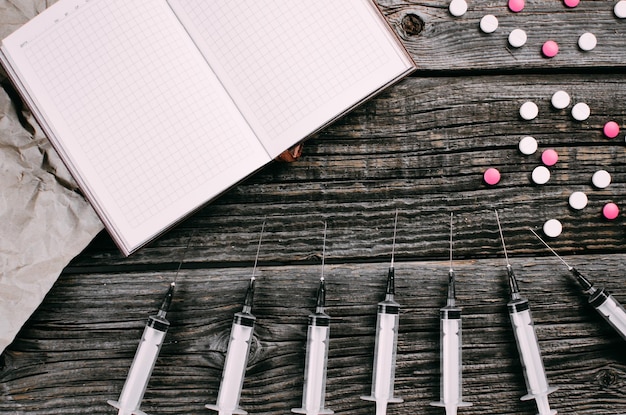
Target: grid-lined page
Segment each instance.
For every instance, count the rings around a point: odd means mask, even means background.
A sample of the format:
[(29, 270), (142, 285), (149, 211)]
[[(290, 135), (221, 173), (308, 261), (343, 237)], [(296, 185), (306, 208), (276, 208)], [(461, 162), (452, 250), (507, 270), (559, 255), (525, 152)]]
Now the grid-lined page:
[(380, 24), (372, 15), (372, 7), (362, 0), (303, 0), (295, 1), (273, 0), (240, 1), (222, 0), (170, 0), (170, 4), (197, 43), (211, 65), (264, 143), (280, 151), (305, 135), (376, 89), (407, 67)]
[(55, 135), (62, 145), (62, 151), (100, 209), (129, 245), (140, 243), (227, 188), (270, 160), (218, 81), (165, 2), (150, 0), (84, 0), (62, 3), (73, 3), (74, 7), (47, 30), (24, 42), (16, 58), (21, 66), (28, 64), (30, 69), (22, 73)]

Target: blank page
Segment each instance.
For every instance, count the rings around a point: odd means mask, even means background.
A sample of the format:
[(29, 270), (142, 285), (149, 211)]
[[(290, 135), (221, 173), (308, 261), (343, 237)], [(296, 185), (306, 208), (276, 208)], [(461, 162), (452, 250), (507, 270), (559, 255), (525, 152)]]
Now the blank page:
[(4, 41), (3, 50), (24, 84), (28, 97), (38, 108), (42, 124), (63, 158), (124, 252), (128, 253), (271, 160), (171, 10), (164, 0), (61, 0)]
[(275, 0), (234, 1), (230, 0), (170, 0), (170, 4), (271, 155), (276, 155), (307, 136), (409, 70), (414, 65), (370, 0), (301, 0), (297, 1)]

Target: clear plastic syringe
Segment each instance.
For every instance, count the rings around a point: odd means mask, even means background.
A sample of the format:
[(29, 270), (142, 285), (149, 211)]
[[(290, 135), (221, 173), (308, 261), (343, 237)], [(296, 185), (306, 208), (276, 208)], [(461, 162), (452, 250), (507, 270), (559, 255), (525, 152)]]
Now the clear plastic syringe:
[(216, 404), (205, 404), (206, 408), (216, 411), (221, 415), (228, 415), (237, 414), (244, 415), (248, 413), (239, 407), (239, 403), (243, 385), (256, 318), (251, 312), (253, 301), (255, 285), (255, 274), (265, 225), (265, 221), (262, 227), (252, 274), (246, 293), (242, 310), (234, 315), (226, 357)]
[(141, 403), (166, 334), (170, 324), (166, 318), (173, 296), (175, 286), (175, 282), (172, 282), (168, 290), (157, 314), (149, 317), (132, 363), (118, 401), (108, 400), (108, 403), (119, 410), (118, 415), (147, 415), (139, 409)]
[(529, 306), (528, 300), (521, 297), (516, 279), (509, 261), (498, 213), (495, 211), (505, 257), (511, 298), (507, 305), (514, 333), (526, 383), (528, 394), (523, 396), (521, 400), (535, 399), (538, 410), (538, 415), (554, 415), (558, 411), (550, 409), (548, 395), (558, 388), (549, 387)]
[(466, 407), (473, 404), (462, 400), (462, 339), (461, 316), (461, 308), (456, 306), (455, 285), (455, 275), (452, 265), (453, 240), (452, 238), (453, 216), (451, 212), (450, 221), (450, 266), (448, 276), (448, 289), (446, 306), (440, 309), (440, 371), (441, 375), (440, 382), (440, 401), (433, 402), (429, 405), (445, 408), (446, 415), (456, 415), (458, 407)]
[(322, 258), (322, 270), (317, 295), (316, 309), (314, 314), (309, 314), (303, 390), (302, 403), (301, 408), (294, 408), (290, 411), (300, 414), (311, 415), (334, 414), (332, 410), (325, 408), (325, 400), (326, 378), (329, 343), (330, 317), (324, 312), (326, 292), (324, 274), (324, 265), (327, 223), (324, 223), (324, 238)]
[(394, 387), (400, 305), (395, 300), (395, 279), (394, 260), (398, 213), (396, 209), (394, 224), (391, 261), (387, 277), (387, 285), (385, 299), (378, 304), (374, 357), (371, 392), (370, 396), (361, 396), (361, 399), (376, 402), (376, 415), (386, 415), (387, 403), (400, 403), (404, 400), (394, 396)]
[(586, 294), (588, 294), (588, 301), (609, 324), (626, 340), (626, 312), (622, 305), (604, 288), (597, 288), (583, 275), (575, 268), (571, 266), (548, 245), (534, 230), (529, 228), (534, 235), (563, 263), (577, 280)]

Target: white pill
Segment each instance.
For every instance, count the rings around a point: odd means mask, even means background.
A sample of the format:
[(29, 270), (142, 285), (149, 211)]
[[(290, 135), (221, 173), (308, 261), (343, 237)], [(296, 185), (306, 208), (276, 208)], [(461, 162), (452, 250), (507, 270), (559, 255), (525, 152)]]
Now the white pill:
[(509, 44), (513, 47), (518, 48), (522, 46), (526, 43), (527, 39), (527, 36), (525, 31), (521, 29), (515, 29), (509, 34), (508, 39)]
[(465, 0), (452, 0), (449, 5), (449, 9), (450, 13), (454, 16), (459, 17), (465, 14), (468, 8), (468, 6)]
[(492, 33), (496, 31), (498, 27), (498, 20), (496, 16), (489, 14), (484, 16), (483, 16), (480, 22), (480, 29), (485, 33)]
[(529, 101), (526, 101), (520, 108), (519, 112), (521, 117), (526, 120), (531, 120), (537, 117), (538, 113), (538, 109), (537, 105), (533, 102)]
[(597, 39), (595, 35), (589, 32), (586, 32), (579, 37), (578, 41), (578, 45), (581, 50), (586, 51), (590, 51), (594, 49), (596, 47), (597, 43)]
[(568, 93), (562, 90), (558, 90), (560, 91), (555, 92), (552, 97), (551, 100), (552, 106), (557, 109), (563, 109), (570, 105), (570, 97)]
[(560, 235), (562, 231), (562, 226), (561, 222), (556, 219), (551, 219), (547, 221), (546, 221), (543, 226), (543, 230), (546, 236), (551, 237), (556, 237)]
[(610, 173), (605, 170), (597, 170), (592, 176), (592, 184), (596, 187), (601, 189), (605, 188), (609, 186), (611, 182), (611, 177)]
[(539, 185), (542, 185), (548, 182), (550, 178), (550, 172), (548, 168), (544, 166), (536, 166), (532, 173), (532, 178), (533, 182)]
[(571, 113), (573, 118), (579, 121), (583, 121), (587, 119), (590, 115), (590, 109), (588, 105), (584, 103), (577, 103), (572, 109)]
[(570, 194), (569, 199), (569, 204), (573, 209), (580, 210), (586, 207), (588, 203), (588, 199), (587, 195), (583, 192), (579, 191), (577, 191)]
[(620, 0), (619, 2), (615, 4), (614, 9), (614, 14), (619, 18), (626, 18), (626, 0)]
[(538, 148), (538, 144), (535, 138), (531, 136), (526, 136), (520, 140), (518, 147), (519, 147), (520, 152), (526, 155), (530, 155), (535, 153), (536, 152)]

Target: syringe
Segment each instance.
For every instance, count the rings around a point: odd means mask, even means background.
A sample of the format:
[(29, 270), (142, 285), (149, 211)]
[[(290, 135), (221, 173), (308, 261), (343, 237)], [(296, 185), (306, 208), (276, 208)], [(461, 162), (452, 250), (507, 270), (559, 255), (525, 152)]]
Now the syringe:
[(456, 306), (455, 285), (455, 275), (452, 264), (453, 241), (452, 237), (453, 221), (453, 216), (451, 212), (450, 221), (450, 266), (448, 274), (448, 289), (446, 306), (440, 309), (440, 371), (441, 375), (440, 382), (440, 402), (430, 402), (432, 406), (444, 407), (447, 415), (456, 415), (458, 407), (466, 407), (473, 404), (462, 400), (462, 340), (461, 317), (461, 308)]
[(400, 403), (404, 400), (394, 396), (394, 385), (397, 347), (400, 305), (394, 300), (395, 292), (395, 272), (394, 267), (395, 245), (397, 227), (398, 211), (396, 211), (394, 226), (391, 261), (387, 277), (387, 285), (385, 299), (378, 303), (377, 320), (372, 378), (371, 395), (367, 396), (361, 396), (361, 399), (376, 402), (376, 415), (385, 415), (388, 403)]
[(228, 415), (237, 414), (244, 415), (248, 413), (239, 407), (239, 403), (246, 370), (256, 317), (251, 312), (253, 301), (255, 285), (255, 276), (265, 224), (264, 221), (258, 243), (256, 256), (251, 278), (247, 289), (242, 310), (234, 315), (226, 357), (216, 404), (205, 404), (206, 408), (216, 411), (221, 415)]
[(538, 415), (554, 415), (558, 411), (550, 409), (548, 395), (557, 389), (548, 385), (547, 379), (531, 314), (528, 300), (521, 297), (516, 279), (509, 261), (498, 213), (495, 211), (506, 262), (511, 298), (507, 305), (509, 312), (522, 365), (528, 393), (521, 400), (535, 399), (538, 410)]
[(604, 288), (597, 288), (583, 275), (575, 268), (571, 266), (548, 245), (534, 230), (529, 228), (534, 235), (563, 263), (577, 280), (585, 293), (589, 296), (588, 301), (609, 324), (626, 340), (626, 312), (622, 305)]
[(170, 324), (166, 318), (172, 299), (175, 286), (175, 282), (172, 282), (168, 290), (157, 314), (149, 317), (132, 363), (118, 401), (108, 400), (107, 402), (114, 407), (119, 409), (118, 415), (147, 415), (139, 409), (141, 403), (166, 334)]
[(324, 312), (326, 292), (324, 274), (324, 264), (327, 226), (325, 222), (324, 227), (324, 236), (320, 282), (317, 293), (316, 309), (314, 314), (309, 314), (303, 390), (302, 403), (301, 408), (292, 408), (291, 412), (308, 415), (334, 414), (332, 410), (325, 408), (325, 400), (326, 378), (329, 343), (330, 317)]

